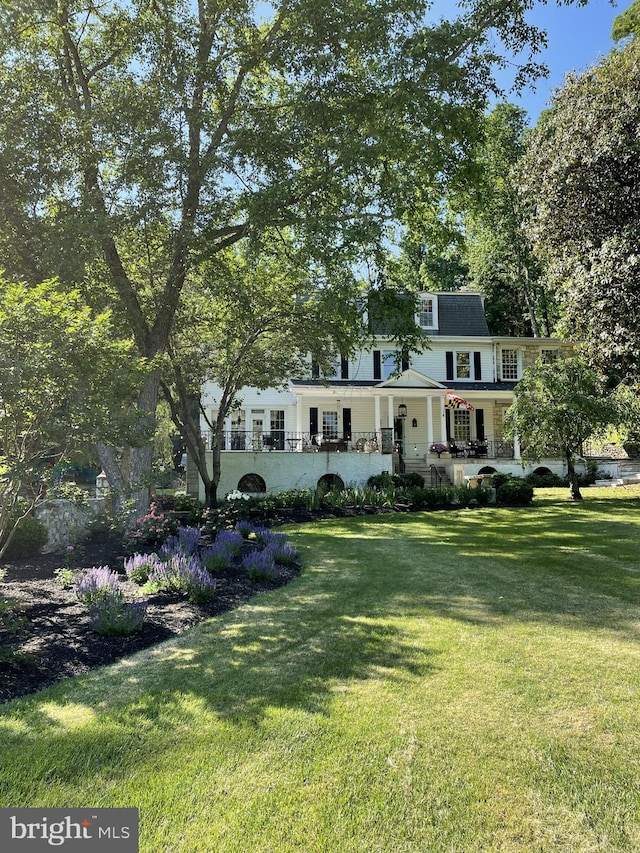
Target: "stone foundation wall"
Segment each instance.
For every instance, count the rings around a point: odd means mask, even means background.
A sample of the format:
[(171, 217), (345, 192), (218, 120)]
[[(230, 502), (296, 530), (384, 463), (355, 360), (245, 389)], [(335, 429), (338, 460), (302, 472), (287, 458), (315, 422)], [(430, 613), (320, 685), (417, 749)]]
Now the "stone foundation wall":
[(43, 551), (48, 552), (59, 550), (68, 545), (77, 543), (87, 532), (92, 521), (104, 509), (104, 501), (100, 499), (90, 499), (88, 507), (80, 506), (71, 501), (62, 499), (47, 500), (36, 509), (35, 516), (40, 522), (44, 524), (48, 532), (48, 539)]

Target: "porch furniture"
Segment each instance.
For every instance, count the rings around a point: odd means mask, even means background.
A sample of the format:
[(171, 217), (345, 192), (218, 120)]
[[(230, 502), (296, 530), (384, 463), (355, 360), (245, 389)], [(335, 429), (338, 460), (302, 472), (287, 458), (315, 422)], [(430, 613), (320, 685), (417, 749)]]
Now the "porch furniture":
[(471, 457), (479, 457), (488, 455), (488, 448), (486, 442), (478, 440), (468, 440), (466, 447), (466, 456)]
[(326, 452), (346, 452), (348, 449), (348, 444), (345, 440), (341, 439), (335, 440), (330, 440), (324, 439), (319, 449)]
[(464, 447), (459, 447), (455, 442), (452, 441), (448, 442), (449, 452), (452, 456), (456, 458), (461, 457), (466, 455), (466, 451)]

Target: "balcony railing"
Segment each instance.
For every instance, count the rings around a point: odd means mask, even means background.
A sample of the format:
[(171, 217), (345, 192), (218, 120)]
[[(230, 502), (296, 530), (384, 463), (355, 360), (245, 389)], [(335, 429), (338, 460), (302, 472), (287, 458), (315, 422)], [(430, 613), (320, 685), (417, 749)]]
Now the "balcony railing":
[[(325, 452), (392, 453), (394, 449), (393, 440), (393, 430), (389, 428), (374, 432), (351, 432), (344, 434), (328, 434), (304, 432), (300, 433), (281, 430), (259, 431), (232, 430), (221, 434), (221, 451), (267, 452), (271, 451), (290, 452)], [(207, 449), (212, 449), (213, 434), (209, 432), (203, 435)]]
[(489, 440), (451, 441), (447, 443), (436, 443), (429, 446), (429, 453), (437, 455), (439, 459), (442, 453), (447, 454), (454, 458), (489, 458), (493, 459), (504, 458), (514, 459), (514, 446), (512, 442), (500, 439)]

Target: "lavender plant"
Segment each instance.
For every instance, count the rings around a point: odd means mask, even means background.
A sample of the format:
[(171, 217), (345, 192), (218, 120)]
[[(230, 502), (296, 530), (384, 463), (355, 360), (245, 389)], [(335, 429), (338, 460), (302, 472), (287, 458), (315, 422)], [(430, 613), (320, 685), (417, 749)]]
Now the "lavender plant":
[(154, 553), (150, 554), (143, 554), (135, 553), (129, 559), (125, 559), (124, 564), (125, 573), (130, 581), (139, 584), (143, 584), (147, 582), (150, 573), (154, 571), (159, 561), (158, 555)]
[(224, 545), (219, 543), (215, 543), (201, 551), (201, 560), (207, 571), (213, 574), (217, 572), (223, 571), (229, 566), (231, 559), (231, 555)]
[(140, 600), (126, 602), (124, 589), (119, 581), (117, 573), (110, 570), (108, 566), (87, 568), (78, 574), (74, 582), (74, 588), (77, 598), (88, 606), (92, 629), (101, 634), (129, 634), (139, 630), (142, 626), (146, 612), (147, 602)]
[(190, 600), (198, 602), (208, 601), (212, 598), (216, 587), (216, 583), (203, 566), (199, 557), (195, 555), (174, 554), (168, 561), (158, 563), (154, 571), (150, 573), (147, 589), (155, 591), (180, 591), (185, 592)]
[(239, 556), (244, 542), (243, 536), (239, 533), (235, 531), (222, 530), (217, 535), (214, 543), (226, 549), (231, 556)]
[(168, 559), (175, 554), (193, 555), (198, 553), (198, 549), (200, 537), (200, 529), (192, 527), (179, 528), (177, 535), (171, 537), (164, 542), (159, 552), (162, 559)]
[(235, 532), (239, 533), (245, 540), (250, 538), (255, 532), (256, 528), (250, 521), (241, 519), (236, 523), (234, 528)]
[(287, 541), (285, 534), (278, 534), (278, 537), (283, 536), (283, 539), (275, 538), (266, 545), (262, 553), (266, 553), (272, 556), (274, 562), (283, 565), (292, 565), (297, 561), (298, 557), (297, 549)]
[(258, 582), (274, 580), (277, 576), (273, 555), (266, 550), (254, 551), (244, 556), (242, 563), (243, 568), (247, 571), (251, 579)]
[(124, 594), (116, 572), (112, 571), (108, 566), (83, 569), (76, 577), (73, 584), (74, 591), (78, 599), (84, 604), (90, 607), (110, 598), (124, 598)]
[(92, 605), (89, 609), (92, 630), (103, 635), (128, 635), (140, 630), (143, 625), (148, 604), (145, 600), (139, 599), (127, 602), (116, 596), (103, 598), (100, 602)]

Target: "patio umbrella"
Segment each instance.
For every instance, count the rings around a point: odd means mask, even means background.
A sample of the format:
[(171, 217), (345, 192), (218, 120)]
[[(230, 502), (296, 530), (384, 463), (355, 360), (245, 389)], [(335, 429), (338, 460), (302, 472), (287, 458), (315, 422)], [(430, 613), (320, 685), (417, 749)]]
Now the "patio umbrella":
[(451, 409), (457, 410), (464, 409), (468, 411), (473, 411), (474, 407), (460, 396), (447, 392), (445, 399), (445, 407)]

